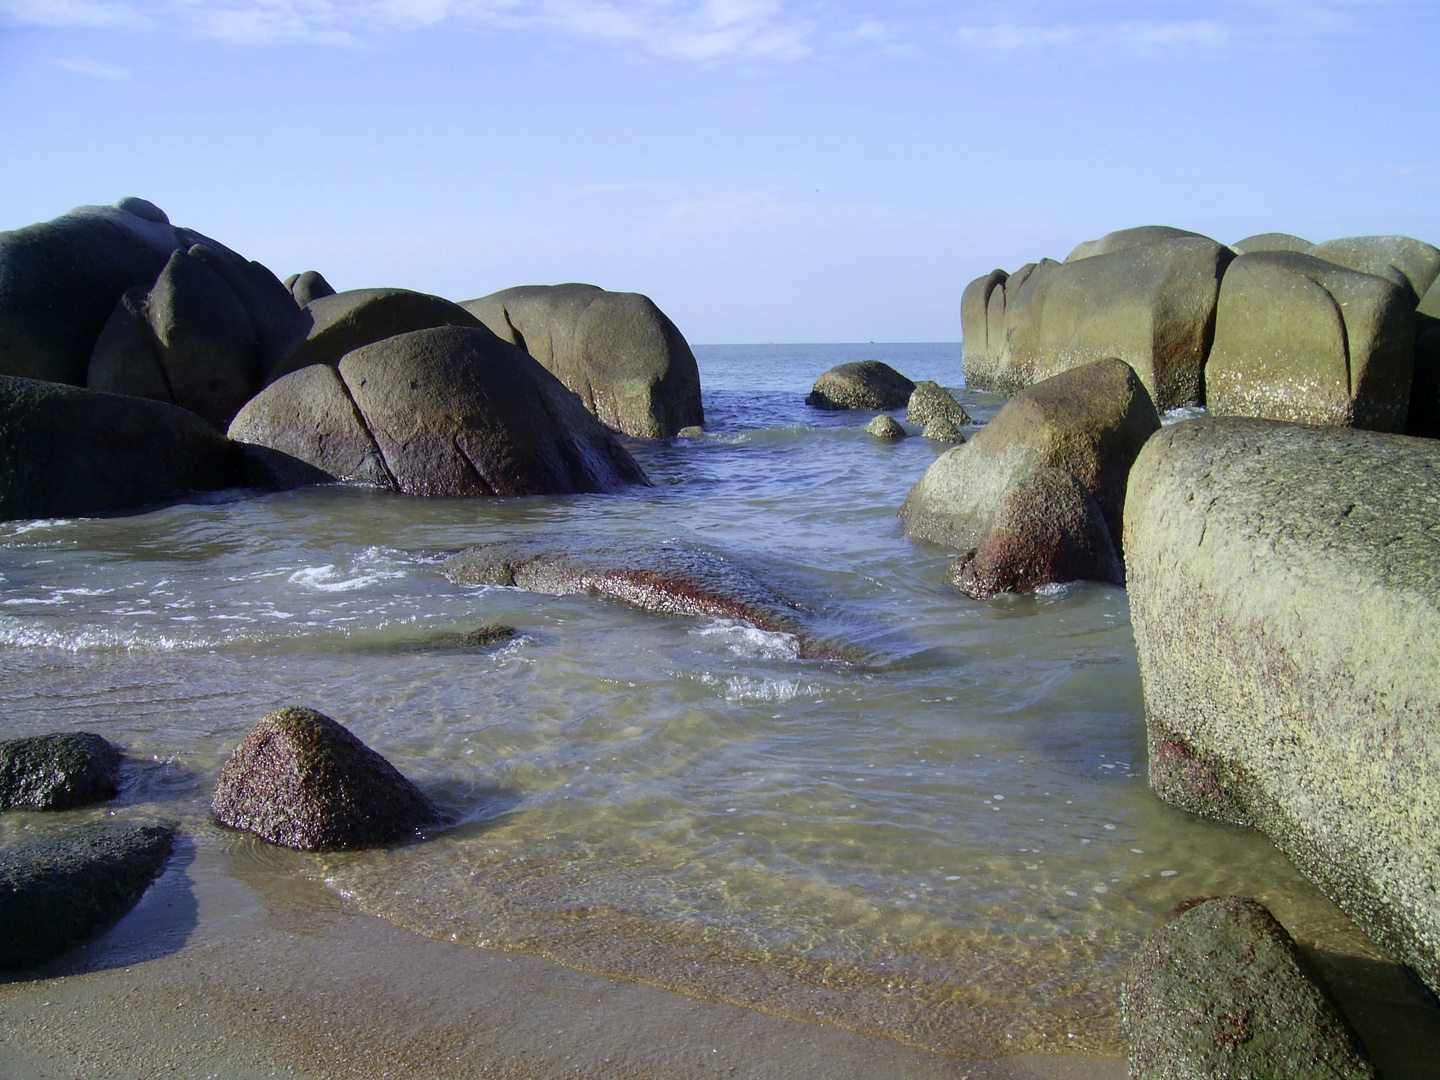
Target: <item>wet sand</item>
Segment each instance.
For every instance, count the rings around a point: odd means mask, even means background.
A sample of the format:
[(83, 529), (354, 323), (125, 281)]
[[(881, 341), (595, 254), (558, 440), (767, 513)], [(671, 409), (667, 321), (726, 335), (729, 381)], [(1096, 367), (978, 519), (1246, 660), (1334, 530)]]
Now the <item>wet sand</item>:
[(0, 1075), (22, 1080), (175, 1076), (254, 1080), (265, 1077), (559, 1078), (846, 1078), (1014, 1080), (1117, 1080), (1127, 1075), (1123, 1060), (1048, 1056), (974, 1062), (913, 1049), (895, 1041), (689, 998), (659, 988), (574, 971), (539, 957), (463, 948), (420, 936), (354, 910), (333, 893), (305, 880), (227, 861), (207, 845), (183, 841), (163, 875), (133, 911), (100, 937), (20, 979), (0, 984)]

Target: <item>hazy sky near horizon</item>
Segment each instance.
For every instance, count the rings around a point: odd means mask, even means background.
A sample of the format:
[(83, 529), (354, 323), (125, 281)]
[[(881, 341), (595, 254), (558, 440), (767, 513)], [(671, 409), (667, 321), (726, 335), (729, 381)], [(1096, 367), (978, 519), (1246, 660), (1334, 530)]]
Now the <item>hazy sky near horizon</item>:
[(1222, 0), (1212, 3), (1040, 0), (1022, 3), (838, 0), (0, 0), (0, 230), (51, 218), (74, 206), (137, 195), (280, 274), (318, 268), (338, 289), (395, 284), (463, 300), (515, 284), (577, 280), (650, 294), (693, 342), (959, 340), (959, 294), (974, 276), (1046, 256), (1062, 258), (1076, 243), (1128, 225), (1167, 223), (1232, 241), (1257, 231), (1286, 230), (1314, 239), (1397, 232), (1440, 243), (1440, 146), (1435, 138), (1435, 63), (1440, 51), (1440, 4), (1430, 0)]

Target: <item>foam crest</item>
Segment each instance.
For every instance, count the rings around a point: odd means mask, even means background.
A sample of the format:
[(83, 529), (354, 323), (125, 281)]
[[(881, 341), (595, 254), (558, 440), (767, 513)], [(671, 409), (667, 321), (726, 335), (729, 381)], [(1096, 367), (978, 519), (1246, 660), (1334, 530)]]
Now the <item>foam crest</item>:
[(717, 621), (693, 629), (691, 633), (701, 637), (718, 639), (734, 655), (748, 659), (790, 660), (798, 657), (800, 650), (800, 641), (795, 635), (783, 632), (767, 631), (742, 623), (726, 621)]
[(287, 580), (291, 583), (321, 593), (334, 593), (358, 591), (381, 583), (406, 577), (407, 573), (403, 566), (404, 556), (400, 553), (372, 546), (351, 559), (347, 565), (328, 564), (302, 568), (291, 573)]

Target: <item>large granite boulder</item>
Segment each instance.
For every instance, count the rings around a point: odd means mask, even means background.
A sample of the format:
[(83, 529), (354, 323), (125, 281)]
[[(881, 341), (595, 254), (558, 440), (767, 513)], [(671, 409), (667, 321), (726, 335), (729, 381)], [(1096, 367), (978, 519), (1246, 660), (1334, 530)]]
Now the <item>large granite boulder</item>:
[(111, 799), (117, 795), (122, 752), (100, 735), (86, 732), (66, 732), (0, 742), (0, 810), (26, 807), (42, 810), (59, 810)]
[(1138, 950), (1120, 996), (1122, 1025), (1127, 1037), (1130, 1076), (1136, 1080), (1234, 1080), (1238, 1078), (1294, 1078), (1344, 1080), (1375, 1077), (1377, 1072), (1345, 1018), (1310, 971), (1290, 936), (1261, 903), (1238, 897), (1221, 897), (1194, 904), (1146, 941)]
[(860, 409), (865, 410), (889, 410), (906, 406), (917, 385), (888, 365), (878, 360), (869, 359), (841, 364), (828, 370), (818, 377), (805, 402), (810, 406), (826, 410)]
[(33, 966), (57, 956), (75, 942), (95, 932), (130, 909), (143, 894), (171, 851), (174, 830), (167, 826), (105, 822), (47, 831), (34, 839), (0, 850), (0, 971)]
[(1404, 431), (1414, 362), (1415, 329), (1414, 300), (1407, 288), (1381, 277), (1350, 270), (1311, 255), (1274, 251), (1242, 255), (1229, 266), (1220, 292), (1213, 345), (1205, 371), (1206, 404), (1213, 415), (1258, 417), (1304, 423), (1352, 426), (1384, 431)]
[(605, 291), (593, 285), (571, 283), (552, 286), (520, 286), (466, 302), (463, 306), (503, 339), (521, 347), (581, 398), (587, 408), (608, 426), (632, 437), (665, 438), (677, 435), (683, 427), (702, 426), (704, 421), (698, 365), (684, 336), (649, 297), (638, 293)]
[(318, 271), (308, 270), (289, 276), (283, 283), (299, 306), (304, 307), (313, 300), (327, 296), (335, 295), (336, 291)]
[(311, 321), (307, 335), (295, 344), (266, 374), (267, 384), (312, 364), (336, 366), (348, 352), (394, 336), (419, 330), (445, 326), (478, 327), (481, 323), (457, 304), (437, 296), (398, 288), (372, 288), (351, 290), (313, 298), (304, 308)]
[(1435, 837), (1440, 834), (1440, 574), (1440, 442), (1336, 427), (1318, 428), (1252, 419), (1210, 418), (1176, 424), (1150, 438), (1131, 471), (1125, 514), (1125, 548), (1130, 605), (1144, 694), (1151, 787), (1163, 798), (1193, 812), (1258, 826), (1377, 942), (1440, 990), (1440, 904), (1436, 903)]
[(799, 656), (816, 659), (852, 659), (850, 652), (818, 636), (807, 612), (730, 559), (689, 546), (632, 543), (618, 549), (613, 543), (588, 544), (530, 540), (481, 544), (452, 555), (441, 565), (446, 576), (458, 584), (510, 586), (552, 595), (583, 594), (610, 598), (656, 614), (716, 617), (795, 637)]
[(80, 389), (51, 382), (0, 376), (0, 520), (81, 515), (132, 509), (176, 497), (188, 491), (222, 489), (238, 482), (237, 456), (230, 442), (209, 423), (187, 410), (161, 402)]
[(1281, 232), (1270, 232), (1249, 236), (1231, 245), (1233, 249), (1242, 254), (1269, 251), (1289, 251), (1310, 254), (1314, 252), (1315, 244), (1298, 236)]
[(128, 290), (150, 291), (176, 251), (188, 252), (222, 278), (246, 313), (263, 358), (279, 355), (302, 330), (302, 317), (286, 289), (268, 270), (195, 231), (171, 225), (163, 212), (144, 200), (129, 198), (112, 207), (83, 206), (57, 219), (0, 234), (0, 374), (80, 385), (87, 383), (92, 351), (103, 328)]
[(315, 364), (279, 379), (245, 406), (230, 427), (231, 439), (303, 462), (331, 478), (367, 482), (410, 494), (460, 497), (616, 491), (631, 483), (647, 483), (642, 471), (612, 433), (583, 408), (578, 399), (529, 356), (478, 325), (437, 327), (393, 336), (347, 353), (337, 368)]
[(245, 307), (225, 280), (200, 258), (177, 249), (148, 293), (138, 287), (125, 292), (95, 343), (88, 371), (89, 389), (146, 397), (179, 405), (209, 420), (219, 430), (224, 431), (240, 408), (260, 387), (261, 362), (259, 341)]
[(289, 706), (274, 712), (257, 723), (222, 768), (211, 804), (213, 816), (224, 825), (254, 832), (272, 843), (306, 851), (339, 850), (383, 845), (416, 835), (422, 829), (442, 822), (442, 815), (430, 800), (386, 760), (339, 723), (313, 709)]
[(1364, 236), (1336, 239), (1316, 245), (1310, 253), (1316, 257), (1349, 269), (1409, 285), (1413, 300), (1418, 301), (1440, 276), (1440, 248), (1411, 237), (1392, 235), (1388, 236)]
[(1055, 468), (1069, 472), (1094, 499), (1119, 550), (1126, 482), (1133, 461), (1146, 440), (1162, 425), (1155, 407), (1135, 373), (1120, 360), (1098, 360), (1021, 390), (967, 443), (940, 457), (914, 486), (900, 510), (908, 535), (965, 550), (974, 545), (1001, 504), (1001, 496), (1034, 469)]
[[(1202, 373), (1211, 338), (1221, 277), (1235, 252), (1209, 238), (1156, 225), (1118, 233), (1078, 248), (1063, 265), (1046, 260), (999, 283), (993, 273), (973, 283), (962, 301), (966, 385), (1007, 394), (1074, 367), (1104, 358), (1120, 358), (1136, 371), (1159, 409), (1168, 409), (1202, 399)], [(983, 328), (978, 323), (982, 295), (988, 290)]]

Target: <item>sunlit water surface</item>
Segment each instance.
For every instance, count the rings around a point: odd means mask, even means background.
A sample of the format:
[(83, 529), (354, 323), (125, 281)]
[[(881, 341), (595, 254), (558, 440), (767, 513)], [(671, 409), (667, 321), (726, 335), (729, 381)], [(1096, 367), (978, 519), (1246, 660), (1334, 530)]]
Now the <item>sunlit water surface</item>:
[[(121, 518), (0, 524), (0, 732), (7, 737), (59, 729), (95, 729), (130, 752), (123, 813), (165, 813), (237, 864), (291, 857), (207, 820), (214, 775), (242, 735), (264, 714), (289, 702), (313, 706), (343, 722), (429, 792), (458, 823), (428, 840), (383, 851), (304, 857), (305, 871), (368, 911), (456, 943), (540, 952), (576, 966), (969, 1055), (1052, 1049), (1114, 1052), (1120, 1044), (1115, 998), (1127, 954), (1180, 901), (1229, 891), (1261, 896), (1305, 942), (1364, 956), (1372, 949), (1259, 835), (1187, 816), (1160, 803), (1147, 790), (1140, 686), (1124, 591), (1084, 584), (978, 603), (944, 582), (951, 552), (904, 539), (895, 513), (909, 488), (947, 447), (916, 437), (892, 445), (864, 433), (870, 414), (823, 414), (802, 403), (814, 376), (835, 363), (875, 355), (913, 377), (959, 383), (958, 345), (701, 346), (707, 429), (703, 439), (629, 444), (655, 484), (615, 496), (444, 501), (389, 496), (338, 486), (261, 496), (240, 492)], [(798, 659), (794, 640), (716, 621), (648, 615), (609, 601), (451, 584), (436, 567), (443, 554), (477, 542), (518, 537), (691, 543), (734, 559), (812, 610), (826, 631), (872, 659), (864, 666)], [(455, 634), (494, 621), (521, 631), (503, 648), (461, 649)], [(995, 414), (1001, 399), (960, 389), (955, 392), (980, 424)]]

